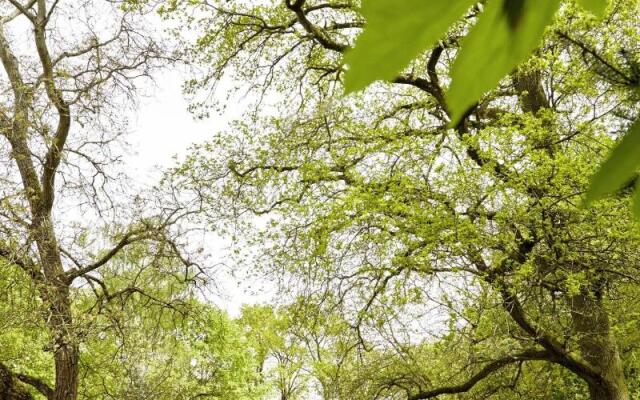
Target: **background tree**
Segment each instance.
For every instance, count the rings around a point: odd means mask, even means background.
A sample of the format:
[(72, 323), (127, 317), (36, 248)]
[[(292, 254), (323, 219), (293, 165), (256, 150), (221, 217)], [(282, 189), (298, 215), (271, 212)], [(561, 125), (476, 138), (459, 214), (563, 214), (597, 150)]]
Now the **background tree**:
[[(161, 273), (155, 268), (139, 268), (150, 251), (139, 243), (126, 249), (101, 270), (101, 279), (110, 290), (111, 301), (106, 301), (89, 287), (75, 288), (73, 304), (77, 330), (81, 332), (79, 363), (79, 399), (186, 399), (208, 398), (249, 400), (262, 398), (265, 391), (259, 380), (251, 345), (240, 325), (218, 309), (199, 301), (190, 284), (177, 282), (169, 273)], [(0, 368), (3, 374), (3, 399), (40, 399), (41, 394), (21, 382), (26, 380), (34, 384), (33, 377), (40, 377), (43, 388), (53, 384), (53, 360), (46, 350), (52, 339), (38, 310), (45, 308), (42, 301), (35, 298), (23, 271), (18, 266), (5, 266), (2, 270), (2, 306), (0, 310), (0, 347), (3, 351), (0, 357)]]
[(308, 375), (306, 371), (306, 359), (304, 350), (298, 338), (290, 334), (291, 321), (288, 314), (275, 311), (271, 306), (263, 306), (259, 305), (244, 307), (239, 322), (243, 327), (253, 350), (259, 373), (263, 382), (279, 400), (291, 400), (302, 399), (309, 395), (308, 389)]

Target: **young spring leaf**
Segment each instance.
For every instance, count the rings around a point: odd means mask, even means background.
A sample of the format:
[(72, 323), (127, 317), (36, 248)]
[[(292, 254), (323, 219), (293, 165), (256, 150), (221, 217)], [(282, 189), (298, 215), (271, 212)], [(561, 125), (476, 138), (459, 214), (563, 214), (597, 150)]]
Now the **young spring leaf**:
[(640, 187), (636, 187), (633, 198), (632, 203), (632, 211), (634, 215), (637, 220), (640, 220)]
[(610, 193), (615, 192), (632, 178), (640, 166), (640, 119), (635, 122), (627, 133), (623, 138), (616, 146), (608, 158), (602, 165), (591, 181), (591, 185), (586, 196), (586, 202), (587, 204)]
[(579, 4), (586, 9), (598, 17), (601, 17), (606, 9), (607, 4), (609, 0), (579, 0)]
[(486, 92), (494, 88), (502, 78), (511, 72), (516, 66), (527, 58), (540, 42), (545, 29), (551, 22), (552, 18), (559, 6), (559, 0), (528, 0), (520, 7), (517, 26), (513, 24), (514, 16), (504, 11), (510, 8), (503, 3), (512, 0), (494, 0), (487, 3), (486, 10), (480, 15), (477, 23), (461, 43), (461, 50), (452, 67), (452, 82), (447, 97), (452, 116), (452, 122), (456, 123), (468, 108), (472, 105)]
[(507, 0), (503, 2), (503, 10), (507, 17), (511, 30), (514, 31), (518, 29), (519, 24), (522, 19), (525, 4), (526, 0)]
[(392, 2), (388, 0), (364, 0), (361, 11), (367, 22), (366, 27), (355, 43), (355, 47), (345, 55), (345, 62), (349, 67), (345, 77), (345, 91), (349, 93), (362, 89), (377, 79), (391, 80), (414, 58), (434, 45), (457, 19), (476, 2), (472, 0), (396, 0)]

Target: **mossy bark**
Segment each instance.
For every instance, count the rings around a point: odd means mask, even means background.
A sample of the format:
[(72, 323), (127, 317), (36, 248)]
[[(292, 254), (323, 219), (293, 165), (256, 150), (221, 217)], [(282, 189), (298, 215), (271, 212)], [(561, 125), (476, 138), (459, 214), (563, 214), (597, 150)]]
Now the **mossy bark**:
[(601, 377), (601, 381), (588, 382), (590, 395), (592, 400), (630, 400), (622, 365), (615, 340), (610, 331), (610, 323), (608, 314), (599, 295), (585, 292), (571, 297), (571, 305), (572, 319), (574, 330), (577, 336), (582, 357), (597, 369)]

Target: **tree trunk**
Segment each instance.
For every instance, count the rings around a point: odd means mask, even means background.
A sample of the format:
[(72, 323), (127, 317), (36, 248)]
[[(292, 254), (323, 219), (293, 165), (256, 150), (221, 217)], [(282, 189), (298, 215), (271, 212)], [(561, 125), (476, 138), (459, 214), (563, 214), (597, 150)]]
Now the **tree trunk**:
[(50, 324), (54, 337), (55, 387), (54, 400), (76, 400), (78, 393), (78, 374), (79, 346), (76, 338), (73, 333), (72, 318), (69, 296), (69, 290), (67, 286), (55, 288), (57, 296), (50, 306), (51, 312), (57, 312), (59, 315), (52, 316)]
[(513, 81), (514, 87), (519, 94), (521, 105), (524, 112), (536, 113), (543, 108), (549, 108), (550, 105), (541, 82), (541, 73), (538, 71), (528, 71), (526, 72), (519, 72), (513, 75)]
[(610, 324), (608, 315), (602, 303), (602, 299), (598, 293), (582, 293), (571, 297), (571, 305), (572, 321), (575, 332), (578, 336), (578, 342), (583, 358), (599, 370), (602, 380), (601, 382), (588, 382), (591, 400), (630, 400), (622, 365), (616, 343), (610, 332)]
[(54, 355), (56, 370), (56, 382), (54, 400), (73, 400), (77, 399), (78, 393), (78, 359), (79, 353), (78, 344), (71, 343), (57, 348)]
[(77, 400), (79, 347), (77, 337), (74, 333), (73, 320), (69, 289), (69, 284), (66, 280), (54, 229), (49, 216), (45, 216), (41, 220), (36, 231), (36, 239), (40, 260), (45, 278), (45, 282), (41, 290), (43, 299), (48, 306), (50, 314), (48, 324), (54, 337), (55, 387), (53, 400)]

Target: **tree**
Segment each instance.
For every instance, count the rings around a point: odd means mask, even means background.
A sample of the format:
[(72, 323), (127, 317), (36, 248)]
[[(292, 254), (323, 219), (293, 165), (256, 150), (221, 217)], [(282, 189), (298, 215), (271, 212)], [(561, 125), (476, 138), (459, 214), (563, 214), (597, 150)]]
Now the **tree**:
[[(562, 38), (569, 33), (597, 37), (607, 63), (614, 65), (619, 49), (638, 49), (634, 1), (617, 1), (601, 26), (566, 2), (533, 59), (513, 72), (466, 113), (453, 128), (444, 93), (460, 42), (477, 18), (473, 12), (449, 31), (446, 37), (388, 84), (376, 84), (362, 94), (341, 98), (342, 57), (363, 25), (356, 2), (285, 1), (258, 6), (244, 3), (205, 2), (185, 20), (203, 30), (191, 53), (195, 59), (210, 68), (208, 74), (191, 82), (191, 89), (205, 88), (226, 74), (245, 82), (258, 94), (257, 108), (229, 132), (200, 147), (171, 177), (174, 184), (200, 197), (213, 224), (229, 221), (247, 234), (253, 214), (267, 220), (252, 238), (262, 255), (252, 262), (278, 274), (288, 290), (319, 294), (328, 307), (338, 307), (365, 342), (402, 333), (404, 346), (420, 335), (426, 343), (429, 335), (458, 334), (470, 347), (461, 373), (419, 381), (389, 379), (381, 386), (415, 400), (473, 391), (524, 364), (559, 369), (582, 382), (593, 400), (629, 399), (624, 364), (618, 345), (618, 325), (635, 320), (614, 311), (635, 298), (620, 295), (635, 287), (638, 276), (638, 234), (625, 208), (628, 193), (624, 191), (587, 211), (579, 206), (596, 162), (637, 115), (637, 105), (629, 88), (614, 84), (583, 64), (583, 48)], [(496, 322), (492, 336), (501, 346), (485, 346), (480, 323), (490, 309)], [(442, 314), (451, 316), (448, 321), (425, 323)], [(167, 11), (180, 15), (180, 2)], [(517, 377), (511, 391), (523, 383)], [(424, 327), (417, 333), (410, 323)]]
[(170, 259), (183, 269), (179, 276), (174, 268), (167, 272), (179, 280), (192, 282), (200, 275), (197, 266), (181, 253), (177, 222), (181, 215), (180, 210), (150, 211), (154, 206), (145, 193), (133, 194), (120, 189), (112, 177), (118, 174), (118, 143), (127, 126), (121, 111), (135, 100), (138, 81), (149, 78), (154, 70), (172, 59), (172, 54), (141, 29), (145, 22), (144, 9), (130, 9), (125, 3), (92, 1), (66, 2), (39, 0), (11, 0), (0, 5), (0, 59), (3, 69), (0, 103), (0, 133), (3, 141), (0, 162), (4, 172), (0, 182), (2, 209), (0, 213), (0, 255), (4, 264), (19, 267), (30, 281), (30, 294), (41, 301), (40, 317), (51, 337), (47, 348), (53, 357), (53, 378), (28, 376), (3, 367), (2, 373), (8, 382), (22, 381), (50, 400), (75, 400), (78, 396), (80, 345), (83, 340), (83, 327), (78, 324), (74, 300), (78, 287), (91, 287), (99, 305), (146, 293), (132, 280), (116, 289), (109, 288), (100, 271), (134, 244), (146, 243), (149, 253), (134, 266), (140, 273)]
[(244, 306), (239, 322), (244, 329), (253, 350), (259, 373), (264, 384), (275, 393), (279, 400), (295, 400), (304, 398), (308, 393), (308, 376), (305, 372), (305, 354), (300, 342), (295, 336), (290, 335), (289, 329), (291, 324), (287, 313), (275, 311), (271, 306)]
[(358, 342), (338, 313), (328, 313), (306, 298), (300, 298), (297, 302), (276, 308), (269, 306), (244, 306), (240, 321), (252, 346), (265, 385), (273, 390), (279, 399), (290, 400), (305, 398), (315, 395), (325, 400), (353, 398), (356, 391), (350, 391), (346, 388), (356, 379), (353, 375), (356, 351)]
[[(251, 347), (239, 323), (230, 319), (223, 311), (199, 301), (191, 285), (177, 280), (168, 273), (161, 273), (155, 268), (139, 268), (151, 250), (139, 243), (128, 248), (126, 257), (120, 254), (101, 270), (101, 279), (114, 297), (107, 303), (89, 287), (74, 289), (74, 309), (76, 330), (82, 335), (79, 363), (79, 378), (78, 397), (85, 399), (150, 399), (165, 400), (207, 398), (252, 400), (261, 398), (264, 390), (258, 381), (255, 358), (250, 351)], [(18, 266), (4, 266), (1, 270), (0, 335), (0, 371), (2, 378), (0, 393), (8, 399), (40, 399), (39, 394), (20, 381), (41, 377), (43, 387), (51, 386), (53, 361), (42, 349), (50, 346), (51, 337), (39, 315), (44, 306), (32, 293), (31, 284)]]
[(250, 347), (239, 325), (223, 312), (210, 306), (191, 300), (188, 314), (176, 315), (169, 309), (159, 312), (158, 307), (142, 299), (128, 301), (121, 310), (115, 309), (96, 322), (96, 328), (102, 328), (101, 334), (92, 336), (86, 343), (87, 349), (82, 361), (80, 393), (82, 398), (91, 399), (113, 398), (128, 399), (188, 400), (206, 398), (233, 400), (249, 400), (260, 399), (264, 389), (256, 383), (257, 373)]

